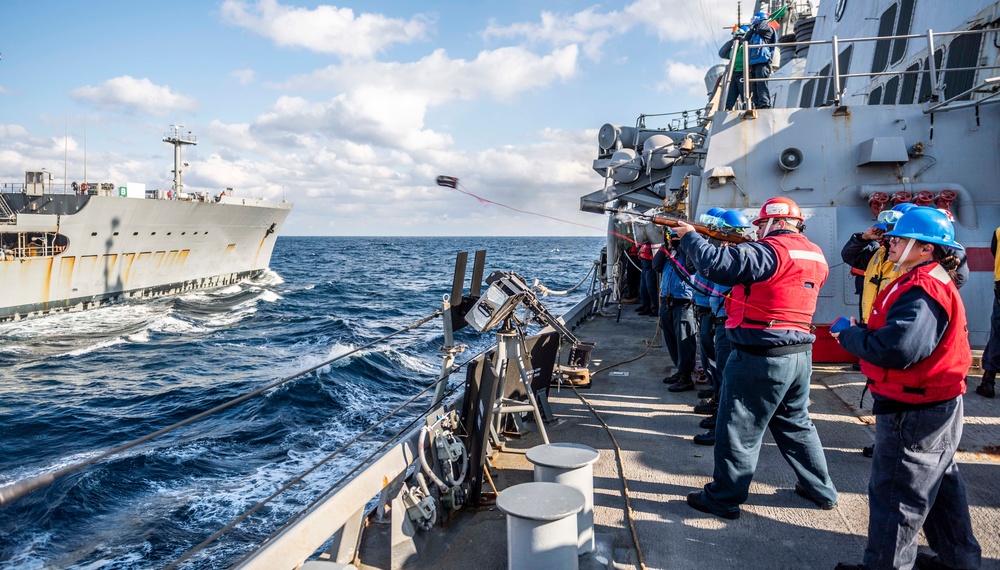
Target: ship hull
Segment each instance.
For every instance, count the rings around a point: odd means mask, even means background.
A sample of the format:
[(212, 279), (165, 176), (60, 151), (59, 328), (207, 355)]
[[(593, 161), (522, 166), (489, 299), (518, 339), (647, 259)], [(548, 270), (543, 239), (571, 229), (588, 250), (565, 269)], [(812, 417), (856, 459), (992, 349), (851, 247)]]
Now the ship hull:
[(0, 320), (13, 320), (58, 311), (83, 310), (121, 299), (150, 297), (224, 285), (261, 274), (268, 266), (278, 233), (292, 205), (261, 200), (223, 197), (219, 202), (134, 199), (105, 196), (86, 197), (51, 195), (35, 198), (18, 195), (4, 195), (18, 213), (15, 223), (0, 226), (0, 230), (8, 235), (57, 233), (66, 243), (64, 249), (51, 255), (6, 256), (0, 263), (0, 279), (5, 293), (0, 303)]

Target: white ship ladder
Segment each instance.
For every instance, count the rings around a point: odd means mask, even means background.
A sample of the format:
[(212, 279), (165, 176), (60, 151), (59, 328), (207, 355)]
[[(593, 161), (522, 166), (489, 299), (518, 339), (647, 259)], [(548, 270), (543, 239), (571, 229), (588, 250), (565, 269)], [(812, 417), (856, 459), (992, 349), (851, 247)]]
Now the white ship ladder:
[(16, 223), (17, 214), (11, 209), (4, 196), (0, 193), (0, 223), (8, 224), (12, 224)]

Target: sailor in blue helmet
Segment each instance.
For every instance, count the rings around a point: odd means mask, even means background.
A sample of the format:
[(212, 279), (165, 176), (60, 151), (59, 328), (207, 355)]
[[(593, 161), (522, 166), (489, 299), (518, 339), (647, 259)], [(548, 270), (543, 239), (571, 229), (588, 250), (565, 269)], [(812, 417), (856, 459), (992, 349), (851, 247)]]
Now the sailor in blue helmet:
[[(941, 211), (920, 206), (905, 213), (886, 235), (890, 238), (889, 259), (900, 267), (901, 275), (877, 295), (867, 326), (851, 318), (852, 326), (834, 334), (844, 349), (858, 356), (874, 399), (873, 410), (876, 420), (876, 440), (868, 491), (870, 512), (867, 543), (862, 565), (838, 564), (838, 569), (932, 568), (980, 568), (982, 551), (973, 534), (965, 485), (954, 458), (963, 432), (963, 397), (971, 357), (965, 309), (954, 280), (959, 261), (953, 251), (964, 249), (955, 241), (953, 225)], [(917, 553), (918, 533), (922, 527), (933, 554)]]
[(678, 248), (676, 236), (672, 240), (668, 235), (663, 248), (654, 255), (653, 270), (662, 272), (660, 287), (659, 316), (664, 343), (676, 369), (675, 373), (663, 378), (663, 383), (670, 385), (668, 390), (672, 392), (688, 391), (694, 389), (692, 375), (695, 365), (697, 346), (697, 322), (695, 318), (693, 300), (693, 289), (690, 283), (690, 277), (695, 271), (693, 266)]
[(740, 505), (747, 500), (765, 432), (769, 430), (778, 449), (796, 474), (795, 492), (822, 509), (833, 509), (837, 503), (837, 492), (830, 478), (821, 441), (808, 413), (813, 335), (811, 328), (819, 292), (830, 272), (822, 250), (804, 236), (804, 217), (796, 202), (781, 196), (765, 201), (755, 222), (760, 240), (722, 247), (711, 244), (687, 224), (679, 223), (675, 231), (681, 236), (681, 249), (692, 259), (696, 268), (715, 283), (733, 287), (726, 302), (726, 331), (733, 348), (724, 370), (719, 403), (714, 458), (713, 480), (701, 490), (688, 494), (688, 506), (729, 520), (740, 517)]
[[(700, 411), (696, 406), (695, 413), (709, 413), (710, 415), (702, 420), (699, 425), (708, 431), (693, 436), (693, 443), (710, 446), (715, 444), (716, 421), (718, 416), (719, 395), (727, 361), (731, 352), (731, 346), (725, 327), (726, 318), (725, 301), (732, 287), (712, 283), (713, 289), (710, 299), (710, 320), (714, 328), (715, 367), (711, 392), (708, 396), (709, 400)], [(719, 227), (742, 234), (750, 230), (751, 224), (747, 216), (738, 210), (726, 210), (719, 218)]]
[[(765, 80), (771, 76), (771, 63), (776, 35), (767, 14), (763, 12), (757, 12), (752, 18), (750, 27), (745, 37), (749, 45), (749, 65), (751, 78)], [(772, 103), (768, 87), (766, 81), (753, 81), (750, 87), (752, 101), (754, 108), (763, 109), (770, 108)]]

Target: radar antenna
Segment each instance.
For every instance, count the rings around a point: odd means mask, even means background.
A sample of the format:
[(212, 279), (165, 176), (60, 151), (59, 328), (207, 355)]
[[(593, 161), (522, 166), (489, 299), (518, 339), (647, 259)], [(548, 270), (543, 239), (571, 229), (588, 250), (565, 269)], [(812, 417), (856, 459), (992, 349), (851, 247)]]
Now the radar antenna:
[(197, 137), (189, 131), (185, 134), (181, 133), (182, 125), (171, 125), (171, 131), (163, 136), (163, 141), (174, 145), (174, 165), (173, 174), (174, 174), (172, 191), (174, 199), (183, 191), (182, 176), (183, 167), (186, 166), (181, 160), (181, 149), (183, 145), (197, 145)]

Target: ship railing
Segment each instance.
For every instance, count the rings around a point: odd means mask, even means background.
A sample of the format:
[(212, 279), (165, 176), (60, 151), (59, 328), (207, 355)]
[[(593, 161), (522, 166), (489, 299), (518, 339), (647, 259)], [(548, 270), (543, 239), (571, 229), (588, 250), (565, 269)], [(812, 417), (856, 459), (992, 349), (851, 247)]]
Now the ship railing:
[[(764, 45), (750, 44), (745, 40), (740, 43), (738, 49), (742, 50), (743, 102), (745, 110), (752, 111), (755, 107), (752, 98), (751, 83), (769, 83), (795, 81), (830, 80), (834, 88), (833, 99), (825, 103), (840, 106), (846, 93), (846, 79), (858, 77), (900, 76), (925, 74), (930, 82), (930, 101), (939, 103), (924, 112), (936, 112), (1000, 102), (1000, 91), (994, 92), (991, 88), (996, 85), (998, 78), (989, 78), (978, 85), (944, 101), (945, 82), (939, 77), (939, 73), (972, 72), (991, 70), (1000, 70), (1000, 65), (992, 65), (937, 68), (935, 53), (935, 39), (969, 35), (979, 35), (1000, 32), (1000, 28), (982, 28), (984, 29), (935, 32), (929, 29), (926, 33), (852, 38), (841, 38), (834, 36), (829, 40), (815, 40), (795, 42), (784, 42)], [(926, 40), (927, 50), (926, 66), (913, 70), (899, 70), (873, 71), (861, 73), (842, 73), (840, 69), (840, 45), (876, 41), (904, 40), (908, 42), (915, 39)], [(797, 76), (772, 76), (764, 78), (751, 78), (749, 59), (749, 50), (762, 47), (769, 47), (775, 50), (789, 46), (822, 46), (831, 45), (831, 73), (825, 74), (821, 73)], [(733, 50), (724, 78), (720, 83), (721, 91), (721, 100), (725, 100), (735, 73), (737, 50)], [(982, 99), (958, 105), (953, 103), (975, 93), (986, 93)]]
[(0, 194), (0, 224), (12, 224), (16, 223), (17, 215), (15, 211), (11, 208), (3, 194)]
[[(446, 374), (400, 404), (377, 421), (222, 528), (165, 567), (169, 570), (179, 567), (285, 492), (359, 443), (387, 428), (387, 422), (394, 419), (409, 420), (405, 425), (343, 475), (251, 552), (234, 564), (240, 568), (296, 568), (327, 543), (326, 556), (344, 564), (356, 558), (365, 518), (374, 510), (373, 499), (383, 506), (392, 493), (398, 493), (404, 480), (419, 461), (418, 448), (421, 428), (426, 417), (456, 403), (462, 396), (462, 383), (444, 393), (429, 395), (441, 383), (447, 384), (451, 375), (474, 360), (485, 358), (491, 344), (462, 364), (449, 365)], [(307, 369), (295, 373), (152, 433), (55, 470), (0, 487), (0, 507), (4, 507), (60, 479), (268, 392), (291, 381), (311, 374), (408, 331), (414, 330), (442, 316), (443, 311), (437, 311), (391, 333)], [(575, 326), (588, 315), (594, 305), (594, 298), (607, 299), (610, 290), (592, 292), (562, 317), (567, 326)], [(408, 418), (399, 418), (400, 413), (422, 404), (424, 409)]]

